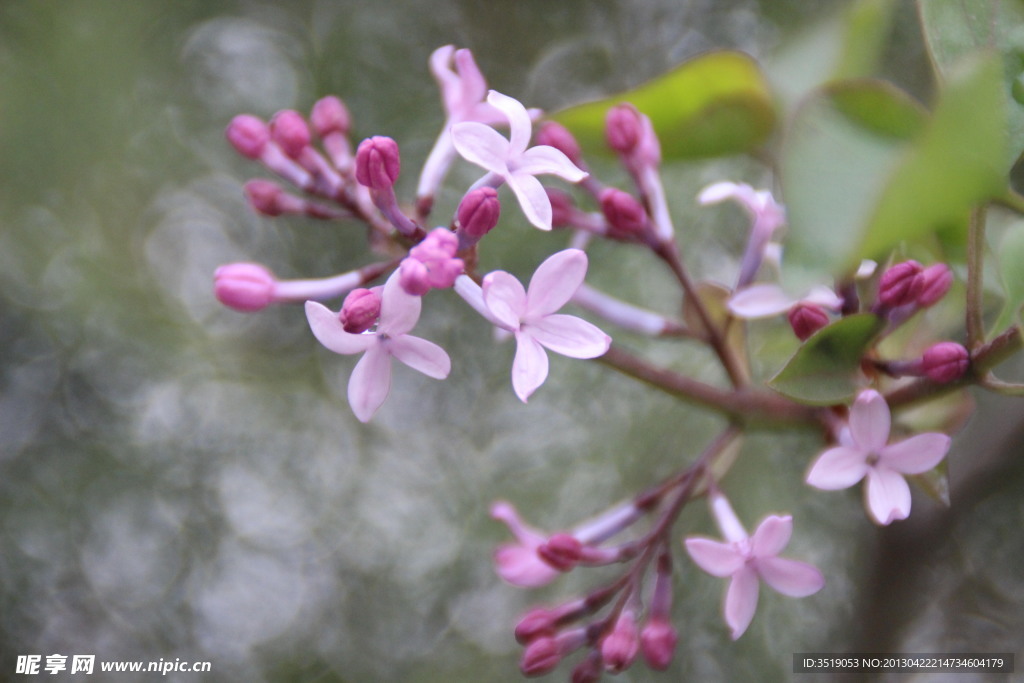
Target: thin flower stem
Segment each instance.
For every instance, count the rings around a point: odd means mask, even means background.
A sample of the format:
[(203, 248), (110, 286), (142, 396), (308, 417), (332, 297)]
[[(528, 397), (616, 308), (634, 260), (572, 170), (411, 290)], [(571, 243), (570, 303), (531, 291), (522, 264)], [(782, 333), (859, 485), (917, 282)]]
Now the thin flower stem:
[(680, 258), (674, 243), (662, 243), (653, 248), (655, 253), (666, 262), (679, 282), (691, 303), (707, 333), (708, 342), (716, 353), (732, 384), (738, 388), (747, 384), (746, 378), (735, 356), (727, 345), (721, 329), (715, 324), (703, 302), (698, 295), (695, 287)]
[(982, 314), (982, 285), (985, 244), (985, 224), (986, 210), (984, 206), (979, 206), (971, 212), (968, 231), (967, 246), (966, 320), (967, 348), (972, 350), (984, 343), (984, 326)]

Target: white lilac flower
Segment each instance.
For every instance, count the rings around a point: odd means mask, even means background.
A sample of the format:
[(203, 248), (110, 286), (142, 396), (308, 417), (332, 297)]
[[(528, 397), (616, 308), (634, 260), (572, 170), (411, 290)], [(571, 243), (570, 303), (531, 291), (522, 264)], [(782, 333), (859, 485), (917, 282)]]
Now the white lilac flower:
[(847, 488), (865, 479), (864, 495), (866, 511), (876, 524), (885, 525), (908, 517), (911, 509), (911, 493), (904, 475), (920, 474), (934, 468), (948, 452), (951, 442), (950, 436), (939, 433), (924, 433), (890, 444), (891, 416), (888, 405), (879, 393), (870, 389), (861, 392), (851, 408), (848, 429), (841, 434), (840, 444), (825, 451), (813, 462), (806, 476), (806, 482), (813, 487), (825, 490), (835, 490)]
[(530, 223), (544, 231), (552, 228), (552, 211), (550, 201), (544, 188), (535, 176), (542, 174), (552, 174), (571, 182), (578, 182), (589, 174), (579, 169), (561, 150), (545, 145), (529, 146), (532, 129), (530, 115), (522, 104), (515, 99), (492, 90), (487, 97), (487, 102), (503, 112), (509, 121), (510, 135), (507, 139), (490, 126), (476, 121), (461, 122), (451, 127), (452, 142), (460, 155), (467, 160), (483, 168), (508, 185), (514, 193)]
[(395, 358), (412, 368), (432, 378), (443, 379), (449, 374), (451, 365), (448, 355), (442, 348), (431, 342), (408, 334), (418, 321), (421, 311), (421, 298), (404, 292), (399, 282), (397, 270), (387, 281), (381, 292), (380, 316), (375, 330), (356, 334), (346, 332), (338, 314), (317, 302), (307, 301), (305, 306), (307, 318), (314, 335), (327, 349), (340, 354), (364, 353), (353, 370), (348, 386), (348, 399), (355, 415), (361, 422), (368, 422), (386, 399), (391, 386), (391, 357)]

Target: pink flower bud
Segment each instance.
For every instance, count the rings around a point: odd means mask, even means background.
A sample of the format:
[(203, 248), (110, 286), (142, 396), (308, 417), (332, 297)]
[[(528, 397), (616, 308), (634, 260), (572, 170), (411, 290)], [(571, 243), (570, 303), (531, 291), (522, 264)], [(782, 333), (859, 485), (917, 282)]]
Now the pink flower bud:
[(348, 134), (351, 124), (350, 114), (340, 98), (331, 95), (322, 98), (315, 103), (311, 112), (310, 121), (318, 136), (325, 137), (332, 133)]
[(571, 226), (573, 223), (573, 217), (576, 210), (574, 202), (570, 195), (560, 190), (552, 188), (545, 188), (549, 200), (552, 208), (552, 227), (555, 228)]
[(606, 140), (610, 148), (623, 155), (627, 155), (633, 152), (643, 137), (644, 129), (640, 113), (634, 106), (628, 103), (623, 103), (611, 108), (607, 113), (605, 129)]
[(466, 194), (459, 205), (457, 212), (457, 218), (460, 226), (459, 231), (471, 246), (495, 227), (499, 219), (500, 213), (500, 204), (496, 190), (491, 187), (481, 187)]
[(429, 292), (431, 288), (430, 281), (430, 273), (427, 266), (423, 262), (411, 257), (403, 259), (399, 267), (399, 282), (403, 290), (407, 293), (414, 296), (422, 296)]
[(514, 634), (518, 643), (526, 644), (540, 636), (554, 635), (558, 613), (552, 610), (541, 606), (530, 610), (522, 617), (515, 627)]
[(583, 555), (583, 547), (580, 541), (571, 535), (564, 533), (558, 533), (551, 536), (547, 542), (538, 547), (537, 552), (541, 559), (554, 568), (564, 572), (570, 570), (578, 564)]
[(551, 146), (563, 152), (575, 165), (580, 166), (581, 162), (581, 149), (578, 143), (570, 131), (560, 124), (554, 121), (546, 121), (541, 125), (537, 134), (537, 144)]
[(677, 633), (674, 627), (664, 618), (651, 618), (642, 630), (640, 637), (640, 647), (644, 658), (650, 668), (655, 670), (662, 671), (668, 668), (673, 658), (678, 639)]
[(970, 360), (970, 354), (964, 346), (954, 342), (940, 342), (927, 349), (921, 359), (922, 370), (927, 377), (936, 383), (947, 383), (957, 380), (965, 374), (969, 366)]
[(829, 323), (828, 313), (818, 305), (806, 303), (798, 303), (789, 310), (787, 316), (790, 324), (795, 334), (800, 341), (804, 341)]
[(570, 679), (571, 683), (596, 683), (601, 679), (603, 672), (601, 659), (598, 652), (593, 652), (574, 667)]
[(645, 231), (648, 225), (648, 216), (642, 204), (627, 192), (614, 188), (609, 187), (602, 191), (599, 198), (602, 212), (612, 228), (608, 235), (620, 239), (640, 235)]
[(225, 134), (230, 144), (242, 155), (251, 159), (258, 159), (270, 138), (270, 133), (267, 125), (257, 117), (246, 114), (234, 116), (229, 124)]
[(561, 647), (555, 638), (550, 636), (543, 636), (530, 642), (523, 654), (520, 664), (520, 669), (523, 674), (530, 677), (540, 676), (550, 672), (559, 664), (562, 658)]
[(378, 294), (369, 289), (363, 288), (358, 288), (351, 291), (346, 297), (339, 313), (339, 318), (345, 331), (354, 334), (361, 333), (371, 328), (380, 316), (381, 300)]
[(611, 673), (616, 674), (628, 668), (634, 661), (639, 651), (639, 636), (637, 630), (637, 626), (632, 613), (628, 610), (623, 610), (611, 632), (603, 638), (600, 644), (600, 650), (605, 669)]
[(933, 305), (943, 298), (950, 288), (954, 279), (952, 270), (945, 263), (936, 263), (924, 269), (921, 275), (923, 283), (922, 290), (917, 299), (917, 304), (921, 307), (928, 307)]
[(400, 283), (407, 293), (420, 297), (432, 288), (447, 288), (453, 286), (455, 280), (464, 270), (464, 261), (455, 257), (459, 244), (457, 236), (446, 228), (440, 227), (433, 230), (415, 247), (410, 250), (409, 255), (400, 265)]
[(384, 136), (375, 136), (362, 141), (356, 150), (356, 178), (359, 183), (374, 190), (386, 190), (392, 188), (397, 180), (400, 170), (400, 158), (398, 145), (392, 138)]
[(214, 273), (214, 289), (216, 298), (225, 305), (233, 309), (244, 312), (253, 312), (261, 310), (275, 301), (275, 294), (276, 279), (269, 269), (257, 263), (233, 263), (220, 266)]
[(923, 289), (924, 282), (921, 276), (923, 269), (919, 262), (912, 260), (908, 260), (894, 265), (887, 269), (881, 277), (879, 285), (878, 300), (881, 305), (887, 308), (893, 308), (916, 302)]
[(251, 206), (260, 213), (269, 216), (277, 216), (283, 213), (280, 200), (283, 190), (277, 183), (263, 179), (251, 179), (244, 184), (244, 192)]
[(302, 115), (293, 110), (281, 110), (270, 120), (270, 131), (271, 137), (281, 148), (286, 155), (293, 159), (298, 159), (302, 152), (310, 143), (310, 132), (309, 127)]

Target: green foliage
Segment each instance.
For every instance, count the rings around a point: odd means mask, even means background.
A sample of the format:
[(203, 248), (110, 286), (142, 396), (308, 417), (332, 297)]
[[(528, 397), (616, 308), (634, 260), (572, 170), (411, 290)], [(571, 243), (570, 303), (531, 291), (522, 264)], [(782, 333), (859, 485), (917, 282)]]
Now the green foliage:
[(860, 385), (857, 381), (860, 364), (866, 350), (883, 327), (883, 321), (873, 314), (858, 314), (845, 317), (823, 328), (805, 342), (777, 375), (768, 382), (769, 386), (782, 394), (799, 402), (812, 405), (830, 405), (845, 402), (852, 398)]
[(668, 73), (630, 91), (601, 100), (580, 105), (555, 113), (552, 118), (569, 128), (588, 152), (604, 150), (604, 124), (607, 111), (620, 102), (630, 102), (650, 118), (662, 145), (664, 159), (686, 159), (711, 157), (750, 151), (761, 145), (774, 128), (775, 116), (770, 93), (758, 65), (747, 55), (737, 52), (722, 51), (706, 54), (684, 63)]
[(1015, 323), (1019, 322), (1019, 313), (1024, 303), (1024, 235), (1024, 222), (1018, 222), (1006, 231), (1000, 243), (998, 251), (999, 267), (1005, 295), (1005, 300), (1003, 308), (993, 327), (994, 332), (998, 333)]

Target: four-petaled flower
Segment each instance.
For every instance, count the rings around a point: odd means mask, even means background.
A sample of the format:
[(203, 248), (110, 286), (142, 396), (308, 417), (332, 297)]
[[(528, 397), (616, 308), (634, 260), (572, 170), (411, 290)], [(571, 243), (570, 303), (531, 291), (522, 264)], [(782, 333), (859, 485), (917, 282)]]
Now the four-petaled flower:
[(513, 334), (516, 338), (517, 348), (512, 368), (512, 383), (516, 394), (524, 402), (546, 379), (549, 366), (545, 348), (560, 354), (575, 358), (593, 358), (603, 355), (610, 346), (611, 338), (593, 324), (575, 316), (555, 313), (568, 302), (584, 280), (588, 264), (586, 253), (577, 249), (567, 249), (550, 256), (536, 269), (527, 289), (512, 275), (504, 271), (495, 271), (484, 277), (482, 289), (464, 274), (456, 280), (455, 289), (469, 303), (496, 326)]
[(382, 287), (380, 315), (375, 331), (353, 334), (345, 331), (339, 315), (318, 302), (308, 300), (305, 305), (307, 318), (314, 335), (328, 349), (340, 354), (364, 353), (353, 370), (348, 386), (348, 399), (355, 415), (361, 422), (368, 422), (383, 403), (389, 392), (391, 381), (391, 356), (434, 379), (444, 379), (449, 374), (451, 365), (447, 353), (434, 343), (408, 334), (418, 321), (421, 310), (421, 298), (404, 292), (399, 282), (399, 274), (397, 270)]
[(724, 601), (724, 617), (731, 630), (731, 639), (736, 640), (745, 632), (755, 613), (759, 595), (759, 578), (775, 590), (790, 597), (803, 597), (818, 592), (824, 585), (824, 579), (820, 571), (810, 564), (777, 556), (790, 541), (792, 529), (792, 517), (770, 515), (762, 521), (752, 536), (748, 536), (725, 497), (716, 491), (709, 498), (712, 512), (725, 538), (725, 542), (699, 537), (685, 538), (685, 546), (693, 561), (703, 570), (716, 577), (731, 577)]
[(735, 316), (746, 319), (766, 318), (786, 313), (799, 304), (811, 304), (835, 311), (842, 307), (842, 299), (831, 289), (821, 285), (813, 287), (802, 299), (793, 299), (779, 285), (772, 283), (758, 283), (740, 289), (729, 298), (727, 305), (730, 311)]
[(510, 136), (508, 140), (490, 126), (474, 121), (458, 123), (451, 127), (452, 141), (459, 154), (467, 160), (483, 168), (506, 183), (514, 193), (530, 223), (544, 231), (552, 228), (552, 213), (551, 204), (546, 192), (535, 176), (541, 174), (552, 174), (574, 183), (589, 175), (580, 169), (560, 150), (546, 145), (529, 146), (532, 129), (529, 113), (519, 101), (492, 90), (487, 97), (487, 102), (502, 111), (509, 120)]
[(812, 464), (806, 476), (806, 482), (813, 487), (825, 490), (835, 490), (850, 487), (865, 478), (864, 494), (866, 511), (875, 523), (882, 525), (908, 518), (911, 506), (911, 492), (903, 475), (919, 474), (934, 468), (948, 452), (951, 442), (950, 436), (939, 433), (922, 433), (889, 445), (891, 414), (887, 403), (877, 391), (867, 389), (859, 394), (850, 411), (849, 429), (840, 434), (840, 444), (823, 452)]
[(746, 249), (742, 259), (740, 271), (737, 282), (737, 287), (743, 287), (752, 282), (762, 261), (772, 235), (786, 220), (785, 209), (775, 201), (771, 193), (765, 190), (754, 190), (750, 185), (723, 181), (705, 187), (697, 197), (701, 205), (717, 204), (730, 198), (742, 206), (751, 217), (752, 225)]

